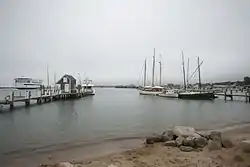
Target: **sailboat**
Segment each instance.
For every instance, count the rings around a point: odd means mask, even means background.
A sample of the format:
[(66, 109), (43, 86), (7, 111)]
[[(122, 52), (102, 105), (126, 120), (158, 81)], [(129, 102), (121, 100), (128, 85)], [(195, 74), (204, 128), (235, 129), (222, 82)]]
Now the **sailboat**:
[(160, 86), (155, 86), (154, 83), (155, 67), (155, 47), (154, 49), (153, 63), (152, 76), (152, 85), (150, 86), (146, 86), (146, 76), (147, 70), (146, 61), (145, 59), (144, 66), (144, 84), (142, 89), (140, 91), (139, 89), (139, 94), (142, 95), (157, 95), (163, 92), (164, 90), (164, 88)]
[[(161, 97), (172, 98), (178, 98), (179, 96), (179, 90), (177, 89), (163, 89), (165, 90), (161, 93), (157, 95)], [(160, 66), (160, 82), (159, 80), (160, 84), (161, 86), (161, 76), (162, 66), (161, 68), (162, 62), (161, 61), (159, 62)]]
[(198, 65), (197, 69), (198, 69), (199, 82), (198, 86), (199, 84), (199, 90), (197, 91), (187, 91), (185, 76), (184, 58), (183, 51), (182, 53), (183, 68), (184, 82), (184, 90), (183, 92), (179, 92), (179, 98), (182, 99), (188, 99), (205, 100), (212, 100), (216, 97), (215, 96), (213, 92), (209, 92), (201, 91), (201, 82), (200, 67), (202, 63), (200, 65), (199, 56), (198, 59)]

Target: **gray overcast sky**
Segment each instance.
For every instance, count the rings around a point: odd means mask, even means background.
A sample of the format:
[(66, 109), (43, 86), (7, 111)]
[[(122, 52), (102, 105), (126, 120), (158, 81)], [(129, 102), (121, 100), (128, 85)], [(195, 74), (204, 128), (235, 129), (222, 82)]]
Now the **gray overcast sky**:
[[(245, 75), (250, 75), (250, 53), (249, 49), (250, 41), (250, 0), (244, 0), (168, 0), (68, 0), (0, 0), (0, 84), (12, 83), (13, 78), (20, 76), (28, 76), (43, 79), (46, 83), (46, 64), (49, 64), (50, 77), (52, 83), (54, 70), (56, 73), (57, 79), (65, 73), (71, 74), (77, 77), (78, 71), (83, 79), (87, 75), (97, 84), (137, 83), (144, 59), (148, 57), (148, 76), (151, 77), (153, 49), (155, 46), (157, 59), (159, 61), (159, 54), (162, 54), (163, 66), (163, 78), (164, 82), (182, 83), (181, 62), (181, 50), (183, 49), (186, 58), (190, 57), (190, 73), (195, 70), (197, 62), (196, 57), (199, 56), (204, 62), (202, 66), (202, 78), (203, 82), (243, 79)], [(157, 62), (156, 70), (158, 74), (159, 67)]]

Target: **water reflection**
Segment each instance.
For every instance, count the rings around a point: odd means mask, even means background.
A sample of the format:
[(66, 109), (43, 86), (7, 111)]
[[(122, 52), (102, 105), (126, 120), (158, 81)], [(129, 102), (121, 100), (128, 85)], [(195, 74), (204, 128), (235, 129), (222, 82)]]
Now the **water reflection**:
[(193, 126), (200, 129), (223, 126), (223, 125), (233, 123), (245, 122), (250, 120), (250, 105), (245, 103), (233, 102), (224, 103), (224, 100), (205, 101), (169, 99), (160, 97), (150, 96), (140, 96), (136, 90), (130, 89), (97, 89), (96, 96), (86, 97), (78, 100), (58, 101), (41, 105), (37, 105), (26, 108), (21, 108), (17, 109), (12, 112), (6, 112), (0, 115), (0, 131), (1, 135), (0, 142), (0, 151), (16, 150), (28, 147), (38, 147), (50, 145), (55, 145), (66, 142), (70, 143), (86, 141), (99, 139), (123, 137), (127, 135), (142, 136), (156, 132), (161, 132), (167, 128), (176, 125), (184, 125)]

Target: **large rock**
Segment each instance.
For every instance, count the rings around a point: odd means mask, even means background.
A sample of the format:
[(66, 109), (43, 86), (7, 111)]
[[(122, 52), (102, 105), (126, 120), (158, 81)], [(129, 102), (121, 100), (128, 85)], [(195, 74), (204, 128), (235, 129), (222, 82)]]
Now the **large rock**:
[(183, 139), (182, 144), (183, 146), (187, 146), (194, 147), (195, 143), (194, 145), (194, 141), (195, 137), (190, 136), (188, 137)]
[(196, 133), (205, 138), (208, 140), (210, 139), (209, 134), (209, 132), (205, 131), (199, 131), (201, 132), (196, 132)]
[(146, 138), (146, 144), (154, 144), (154, 138), (153, 137), (150, 137)]
[(195, 137), (194, 140), (194, 146), (198, 148), (202, 148), (206, 146), (207, 144), (207, 139), (203, 137), (199, 136), (201, 137)]
[(216, 140), (211, 141), (213, 140), (209, 140), (208, 144), (208, 148), (210, 151), (219, 150), (222, 148), (221, 142), (220, 142)]
[(221, 132), (216, 131), (212, 131), (209, 136), (210, 141), (211, 140), (220, 141), (220, 143), (222, 139)]
[(177, 147), (180, 147), (182, 145), (185, 138), (181, 136), (180, 136), (176, 139), (176, 143)]
[(173, 130), (170, 129), (166, 131), (162, 134), (162, 142), (164, 142), (169, 141), (174, 139), (174, 135)]
[(190, 152), (196, 150), (194, 148), (187, 146), (180, 146), (179, 149), (184, 152)]
[(162, 135), (153, 135), (155, 136), (146, 138), (146, 144), (151, 144), (159, 142), (162, 142)]
[(177, 146), (176, 141), (172, 140), (173, 141), (168, 141), (164, 143), (165, 146), (176, 147)]
[(63, 162), (59, 163), (58, 167), (76, 167), (74, 165), (68, 162)]
[(226, 148), (232, 148), (233, 147), (233, 143), (232, 142), (229, 138), (223, 137), (222, 138), (222, 142), (221, 142), (223, 147)]
[(178, 136), (178, 137), (182, 136), (183, 137), (194, 136), (195, 134), (195, 129), (191, 127), (183, 126), (175, 126), (173, 130), (174, 135)]
[(246, 153), (250, 153), (250, 140), (243, 140), (240, 145), (242, 150)]

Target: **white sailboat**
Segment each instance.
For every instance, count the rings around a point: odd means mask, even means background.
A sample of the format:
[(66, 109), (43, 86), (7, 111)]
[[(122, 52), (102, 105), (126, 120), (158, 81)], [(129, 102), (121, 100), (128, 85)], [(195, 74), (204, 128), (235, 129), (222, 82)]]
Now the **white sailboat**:
[(154, 49), (153, 63), (152, 78), (152, 86), (146, 86), (146, 76), (147, 70), (146, 61), (145, 59), (144, 70), (144, 85), (142, 86), (144, 86), (140, 91), (139, 89), (139, 94), (142, 95), (157, 95), (163, 92), (164, 90), (164, 88), (160, 86), (155, 86), (154, 83), (155, 66), (155, 47)]

